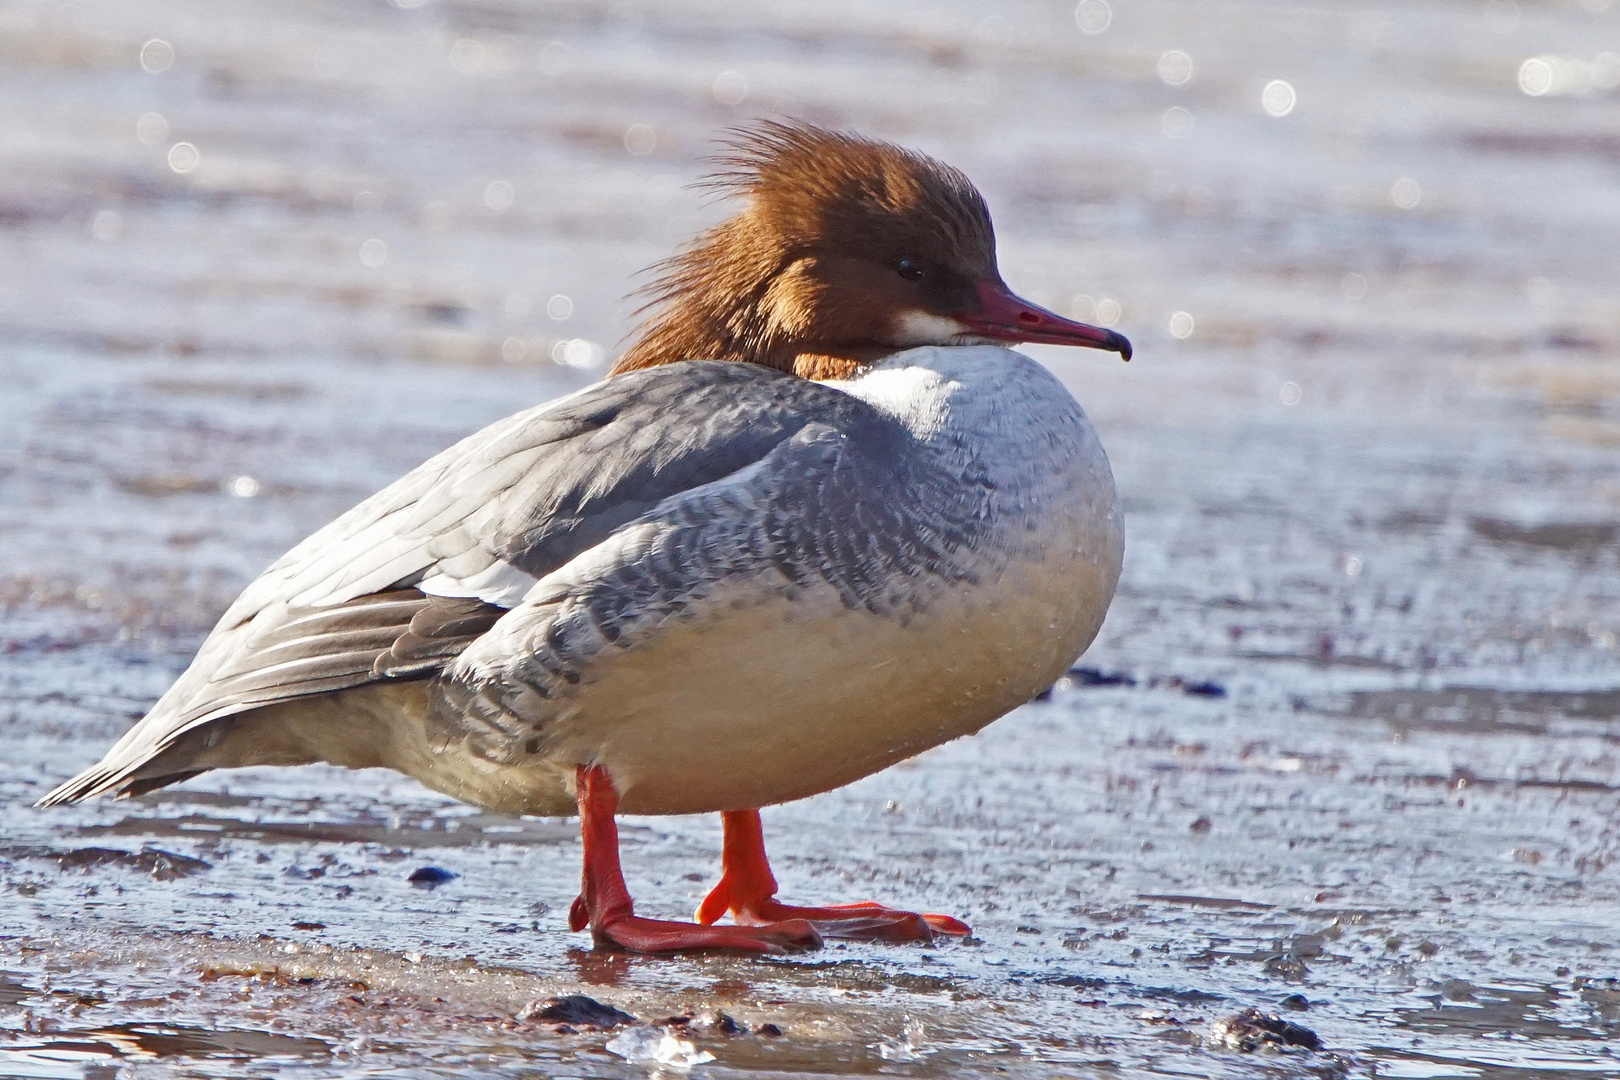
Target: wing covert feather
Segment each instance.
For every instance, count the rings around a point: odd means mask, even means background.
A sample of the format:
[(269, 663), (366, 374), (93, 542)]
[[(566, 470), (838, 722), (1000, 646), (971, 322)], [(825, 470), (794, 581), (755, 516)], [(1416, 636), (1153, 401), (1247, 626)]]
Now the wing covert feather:
[[(431, 677), (492, 627), (539, 580), (594, 551), (661, 504), (755, 466), (811, 422), (834, 430), (870, 426), (878, 415), (871, 406), (839, 390), (752, 365), (690, 362), (627, 373), (497, 422), (451, 447), (299, 543), (255, 580), (228, 609), (186, 672), (99, 765), (52, 793), (58, 801), (114, 789), (189, 729), (260, 705), (383, 679)], [(676, 568), (663, 567), (663, 587), (672, 586)]]

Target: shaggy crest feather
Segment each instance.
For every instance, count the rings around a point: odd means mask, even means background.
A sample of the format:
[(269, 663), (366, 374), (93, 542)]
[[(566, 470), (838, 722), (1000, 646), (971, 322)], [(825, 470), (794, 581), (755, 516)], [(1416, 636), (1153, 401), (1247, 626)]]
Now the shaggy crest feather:
[(875, 275), (889, 275), (902, 259), (916, 259), (956, 272), (963, 280), (996, 275), (993, 227), (983, 198), (963, 173), (930, 157), (887, 143), (794, 122), (772, 122), (734, 131), (701, 187), (746, 201), (741, 212), (700, 236), (689, 248), (652, 267), (657, 276), (640, 292), (650, 299), (638, 312), (652, 317), (615, 366), (615, 373), (688, 359), (718, 359), (753, 363), (806, 375), (826, 375), (829, 358), (852, 366), (877, 357), (870, 346), (893, 339), (892, 310), (879, 283), (868, 300), (832, 285), (829, 270), (860, 262)]

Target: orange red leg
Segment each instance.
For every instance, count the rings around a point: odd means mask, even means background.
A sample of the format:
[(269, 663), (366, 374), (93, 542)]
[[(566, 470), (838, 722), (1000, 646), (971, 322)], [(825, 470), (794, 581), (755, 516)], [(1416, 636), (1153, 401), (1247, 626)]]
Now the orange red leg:
[(971, 932), (966, 923), (946, 915), (922, 914), (890, 908), (873, 902), (816, 907), (789, 906), (774, 900), (778, 886), (767, 861), (758, 809), (724, 812), (723, 874), (719, 882), (699, 906), (696, 916), (698, 923), (712, 924), (729, 911), (740, 926), (766, 926), (786, 920), (805, 920), (823, 936), (894, 942), (931, 941), (936, 934), (964, 936)]
[(637, 917), (621, 871), (615, 818), (619, 796), (605, 767), (580, 767), (577, 772), (577, 793), (584, 849), (582, 888), (570, 911), (570, 927), (577, 931), (589, 926), (597, 944), (638, 952), (664, 952), (726, 950), (776, 954), (818, 948), (822, 941), (810, 923), (795, 918), (744, 925), (720, 927)]

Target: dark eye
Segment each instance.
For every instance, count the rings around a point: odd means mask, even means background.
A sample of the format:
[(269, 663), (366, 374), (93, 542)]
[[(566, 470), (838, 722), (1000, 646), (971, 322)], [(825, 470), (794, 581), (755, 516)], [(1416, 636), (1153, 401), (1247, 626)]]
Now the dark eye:
[(920, 263), (911, 259), (902, 259), (896, 264), (895, 269), (900, 276), (911, 281), (921, 280), (925, 275), (924, 269)]

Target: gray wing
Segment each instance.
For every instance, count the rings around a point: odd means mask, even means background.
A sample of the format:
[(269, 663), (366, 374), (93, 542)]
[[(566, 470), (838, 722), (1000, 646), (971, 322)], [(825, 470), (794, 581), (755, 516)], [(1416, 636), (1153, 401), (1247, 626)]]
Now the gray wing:
[(808, 424), (901, 436), (895, 425), (865, 403), (834, 389), (752, 365), (691, 361), (622, 375), (498, 422), (453, 446), (310, 536), (267, 569), (228, 609), (184, 674), (102, 761), (48, 794), (42, 803), (68, 802), (113, 790), (131, 791), (131, 777), (184, 733), (217, 719), (271, 703), (391, 679), (430, 678), (492, 627), (542, 579), (674, 496), (715, 483), (761, 462)]
[(573, 688), (594, 678), (593, 665), (615, 652), (633, 649), (689, 618), (727, 610), (738, 582), (751, 582), (742, 595), (782, 594), (829, 587), (846, 608), (863, 608), (904, 624), (942, 590), (994, 569), (994, 557), (970, 557), (987, 520), (993, 486), (973, 469), (949, 475), (916, 449), (909, 434), (888, 422), (862, 416), (840, 426), (811, 422), (773, 448), (762, 460), (721, 480), (672, 496), (577, 561), (547, 576), (519, 605), (458, 656), (435, 682), (431, 713), (441, 731), (483, 757), (508, 765), (551, 750), (552, 720), (573, 714)]

